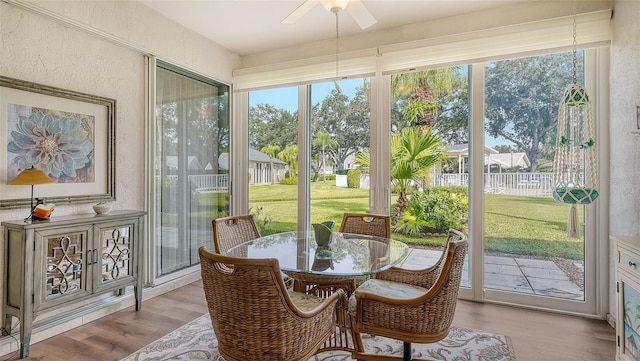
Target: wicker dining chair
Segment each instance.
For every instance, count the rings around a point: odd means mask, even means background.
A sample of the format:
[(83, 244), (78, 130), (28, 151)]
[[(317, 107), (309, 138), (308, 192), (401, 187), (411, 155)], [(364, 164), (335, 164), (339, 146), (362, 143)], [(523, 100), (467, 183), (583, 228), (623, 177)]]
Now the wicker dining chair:
[(455, 312), (464, 261), (467, 249), (467, 236), (461, 232), (450, 229), (446, 246), (440, 259), (434, 266), (421, 270), (412, 270), (395, 267), (378, 274), (377, 278), (366, 281), (354, 292), (349, 301), (349, 312), (355, 316), (356, 347), (357, 351), (352, 358), (360, 360), (387, 361), (393, 358), (365, 353), (361, 336), (364, 333), (395, 339), (403, 342), (403, 361), (411, 361), (411, 343), (433, 343), (444, 339), (448, 334)]
[(390, 217), (386, 215), (382, 215), (362, 213), (344, 213), (339, 232), (346, 233), (350, 233), (375, 236), (386, 238), (391, 237), (390, 222)]
[[(230, 216), (212, 220), (214, 243), (215, 251), (220, 254), (225, 255), (229, 249), (247, 241), (255, 239), (261, 236), (257, 227), (254, 216), (249, 213), (244, 215)], [(294, 285), (294, 279), (283, 273), (283, 278), (288, 288), (292, 289)]]
[(230, 257), (211, 252), (200, 246), (199, 252), (203, 285), (213, 329), (217, 338), (219, 354), (227, 361), (262, 360), (269, 361), (278, 360), (305, 361), (312, 357), (336, 329), (336, 305), (338, 301), (344, 302), (345, 294), (340, 290), (325, 299), (303, 293), (288, 291), (282, 279), (277, 259), (255, 259)]

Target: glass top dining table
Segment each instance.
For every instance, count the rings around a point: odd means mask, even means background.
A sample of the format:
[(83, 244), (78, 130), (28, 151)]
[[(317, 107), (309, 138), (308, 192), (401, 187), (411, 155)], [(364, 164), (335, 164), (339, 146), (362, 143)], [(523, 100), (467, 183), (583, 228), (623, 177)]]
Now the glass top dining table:
[(354, 277), (374, 274), (385, 270), (399, 263), (407, 257), (409, 249), (405, 243), (390, 239), (372, 236), (334, 232), (329, 247), (317, 246), (314, 231), (309, 232), (286, 232), (269, 235), (245, 242), (232, 248), (227, 252), (228, 256), (243, 258), (273, 258), (278, 259), (281, 270), (288, 274), (293, 273), (323, 275), (337, 277)]

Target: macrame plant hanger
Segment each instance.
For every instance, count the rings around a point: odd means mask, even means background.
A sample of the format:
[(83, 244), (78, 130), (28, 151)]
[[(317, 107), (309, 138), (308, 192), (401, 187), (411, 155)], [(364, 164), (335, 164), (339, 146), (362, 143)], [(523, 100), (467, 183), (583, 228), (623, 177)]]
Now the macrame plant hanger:
[(556, 201), (570, 205), (568, 228), (568, 238), (580, 238), (580, 229), (577, 208), (577, 204), (589, 204), (598, 198), (597, 183), (595, 123), (592, 114), (591, 102), (583, 86), (577, 83), (576, 16), (576, 6), (574, 0), (573, 15), (573, 83), (564, 92), (558, 112), (558, 123), (556, 145), (556, 151), (553, 164), (554, 176), (553, 196)]

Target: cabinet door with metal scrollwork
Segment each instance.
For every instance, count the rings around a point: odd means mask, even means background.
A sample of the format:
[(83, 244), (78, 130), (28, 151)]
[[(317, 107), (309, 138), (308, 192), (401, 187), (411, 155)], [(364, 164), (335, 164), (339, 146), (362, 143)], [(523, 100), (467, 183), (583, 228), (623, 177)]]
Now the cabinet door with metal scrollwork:
[(133, 277), (134, 263), (133, 254), (134, 250), (133, 243), (134, 224), (117, 224), (96, 224), (95, 244), (96, 250), (92, 262), (96, 264), (95, 274), (93, 278), (95, 290), (105, 287), (116, 287), (119, 283), (130, 282)]
[(88, 289), (89, 277), (87, 254), (91, 242), (90, 225), (82, 227), (64, 227), (39, 230), (35, 232), (36, 245), (40, 244), (44, 247), (36, 247), (34, 268), (35, 274), (44, 276), (41, 281), (34, 283), (34, 312), (79, 297), (85, 296), (91, 293)]

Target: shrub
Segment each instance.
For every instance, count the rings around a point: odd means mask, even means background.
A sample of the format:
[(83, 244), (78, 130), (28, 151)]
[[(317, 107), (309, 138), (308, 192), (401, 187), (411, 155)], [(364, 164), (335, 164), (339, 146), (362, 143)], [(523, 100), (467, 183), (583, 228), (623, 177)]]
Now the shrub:
[(252, 207), (248, 210), (253, 216), (259, 231), (263, 235), (270, 234), (272, 219), (269, 215), (263, 214), (263, 207), (259, 207)]
[(281, 180), (280, 180), (279, 184), (286, 185), (297, 185), (298, 183), (298, 178), (296, 175), (295, 177), (285, 178)]
[(360, 177), (361, 171), (358, 169), (352, 169), (347, 172), (347, 187), (350, 188), (356, 188), (356, 189), (360, 188)]
[(426, 219), (426, 215), (424, 214), (424, 210), (418, 202), (410, 202), (401, 219), (395, 223), (394, 231), (411, 236), (417, 236), (426, 230), (429, 225)]
[(468, 192), (466, 187), (430, 187), (421, 192), (414, 192), (411, 197), (409, 204), (401, 219), (397, 221), (394, 227), (395, 231), (413, 236), (418, 234), (431, 233), (445, 233), (450, 229), (464, 229), (467, 223), (468, 217)]

